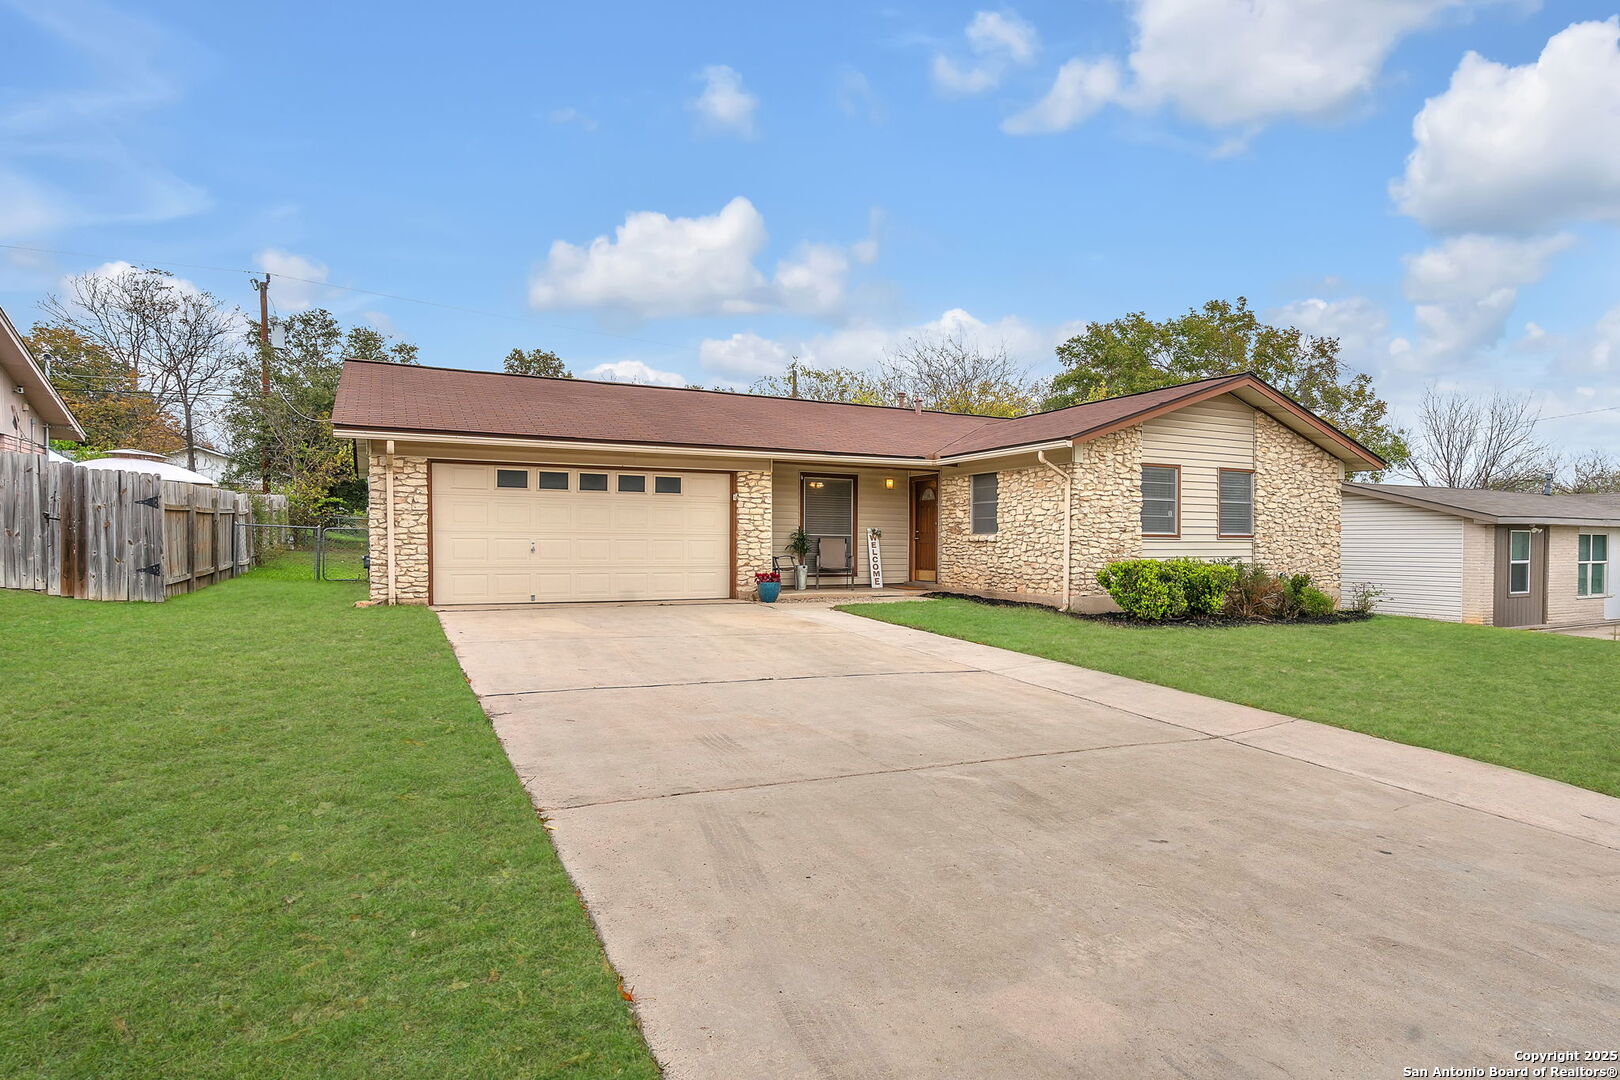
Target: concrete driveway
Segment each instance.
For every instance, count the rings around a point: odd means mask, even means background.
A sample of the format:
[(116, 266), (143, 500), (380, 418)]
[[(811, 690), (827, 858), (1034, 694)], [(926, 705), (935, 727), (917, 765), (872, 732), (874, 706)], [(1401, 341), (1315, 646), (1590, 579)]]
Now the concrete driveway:
[(443, 624), (517, 771), (540, 809), (627, 985), (653, 1050), (672, 1078), (968, 1078), (1400, 1076), (1403, 1068), (1515, 1066), (1514, 1052), (1614, 1048), (1620, 1004), (1620, 800), (1468, 761), (1041, 660), (807, 607), (710, 604), (442, 611)]

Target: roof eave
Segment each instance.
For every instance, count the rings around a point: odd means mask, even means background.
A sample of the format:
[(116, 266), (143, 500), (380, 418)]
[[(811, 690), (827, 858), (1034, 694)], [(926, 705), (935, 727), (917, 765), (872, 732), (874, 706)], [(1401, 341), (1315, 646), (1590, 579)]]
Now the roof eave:
[(82, 441), (87, 435), (67, 405), (34, 361), (22, 337), (3, 310), (0, 310), (0, 359), (9, 375), (23, 390), (31, 407), (49, 428), (68, 428), (75, 441)]
[(1601, 528), (1620, 528), (1620, 516), (1579, 517), (1556, 514), (1546, 515), (1520, 512), (1495, 514), (1383, 490), (1353, 483), (1347, 483), (1341, 486), (1348, 492), (1443, 514), (1485, 525), (1550, 525)]
[(784, 448), (720, 446), (716, 445), (638, 442), (619, 440), (593, 440), (492, 433), (461, 433), (421, 429), (377, 428), (338, 423), (334, 425), (333, 434), (339, 438), (403, 441), (491, 447), (511, 447), (532, 450), (550, 449), (612, 453), (666, 454), (705, 457), (774, 460), (810, 460), (832, 464), (863, 465), (927, 470), (936, 467), (937, 461), (922, 457), (872, 454), (848, 454)]

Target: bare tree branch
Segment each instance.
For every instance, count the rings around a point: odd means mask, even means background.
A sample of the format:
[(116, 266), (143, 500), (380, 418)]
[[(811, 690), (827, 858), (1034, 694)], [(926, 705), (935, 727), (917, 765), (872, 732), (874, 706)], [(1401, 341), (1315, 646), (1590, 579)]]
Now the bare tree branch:
[(161, 411), (178, 413), (187, 446), (189, 468), (196, 468), (194, 448), (208, 398), (224, 385), (232, 365), (241, 326), (240, 314), (209, 294), (181, 286), (161, 271), (128, 269), (113, 275), (80, 275), (69, 280), (69, 298), (48, 297), (42, 307), (53, 320), (68, 327), (128, 369), (132, 388), (150, 395)]
[(1528, 396), (1518, 397), (1499, 392), (1486, 399), (1459, 393), (1442, 394), (1431, 388), (1424, 396), (1412, 455), (1401, 471), (1422, 484), (1441, 487), (1508, 490), (1538, 490), (1558, 471), (1559, 460), (1535, 432), (1540, 415)]

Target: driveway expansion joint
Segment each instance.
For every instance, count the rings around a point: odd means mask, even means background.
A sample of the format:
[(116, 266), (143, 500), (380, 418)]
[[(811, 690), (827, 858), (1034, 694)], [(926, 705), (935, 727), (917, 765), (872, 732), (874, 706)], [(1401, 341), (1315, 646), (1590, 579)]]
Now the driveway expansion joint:
[(1148, 740), (1091, 747), (1069, 748), (955, 761), (860, 771), (720, 787), (707, 788), (555, 806), (545, 809), (548, 814), (563, 811), (583, 810), (612, 805), (646, 802), (693, 796), (778, 788), (831, 781), (901, 774), (908, 774), (978, 765), (1085, 754), (1101, 751), (1218, 741), (1219, 736), (1201, 736), (1195, 737)]
[(827, 675), (764, 676), (730, 679), (695, 680), (640, 684), (619, 684), (604, 686), (564, 687), (478, 694), (479, 698), (494, 698), (609, 690), (650, 689), (687, 686), (741, 684), (767, 682), (828, 680), (892, 676), (969, 674), (978, 673), (978, 669), (958, 667), (949, 669), (905, 671), (855, 672)]

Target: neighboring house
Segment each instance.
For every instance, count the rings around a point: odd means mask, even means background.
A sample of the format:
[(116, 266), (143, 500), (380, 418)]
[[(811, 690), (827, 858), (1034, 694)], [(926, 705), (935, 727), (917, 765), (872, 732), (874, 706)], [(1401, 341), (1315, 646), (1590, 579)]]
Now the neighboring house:
[(1344, 486), (1343, 573), (1345, 587), (1371, 585), (1385, 592), (1377, 610), (1388, 613), (1508, 627), (1581, 625), (1620, 618), (1610, 570), (1610, 553), (1620, 551), (1620, 495), (1543, 495), (1482, 490), (1349, 483)]
[[(208, 447), (194, 446), (196, 464), (194, 471), (207, 477), (216, 484), (223, 484), (231, 462), (229, 455)], [(180, 449), (164, 456), (164, 460), (183, 469), (191, 470), (186, 449)]]
[(1112, 606), (1094, 574), (1111, 560), (1144, 555), (1253, 558), (1281, 570), (1309, 573), (1331, 593), (1338, 590), (1340, 486), (1345, 470), (1383, 467), (1374, 454), (1252, 375), (1232, 375), (1013, 419), (704, 391), (350, 361), (344, 367), (334, 412), (335, 434), (361, 441), (369, 460), (372, 588), (376, 600), (441, 604), (741, 597), (751, 595), (756, 571), (769, 570), (796, 528), (849, 545), (858, 584), (870, 581), (866, 530), (877, 528), (883, 579), (1096, 611)]
[(0, 450), (44, 455), (51, 440), (83, 441), (85, 434), (30, 352), (21, 335), (0, 309)]

